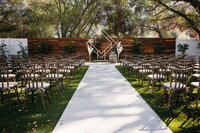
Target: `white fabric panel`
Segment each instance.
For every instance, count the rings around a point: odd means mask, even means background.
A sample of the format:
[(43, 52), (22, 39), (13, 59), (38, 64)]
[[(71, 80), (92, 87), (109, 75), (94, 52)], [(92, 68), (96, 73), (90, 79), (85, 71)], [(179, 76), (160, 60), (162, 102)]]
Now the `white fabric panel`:
[(189, 45), (189, 49), (186, 51), (186, 54), (193, 54), (197, 55), (196, 58), (197, 59), (199, 55), (200, 57), (200, 49), (197, 48), (198, 45), (196, 44), (200, 43), (200, 40), (192, 39), (176, 39), (176, 55), (178, 55), (182, 53), (178, 52), (178, 44), (185, 44), (185, 43)]
[(18, 46), (19, 44), (19, 40), (21, 42), (23, 46), (28, 47), (28, 40), (25, 38), (11, 38), (13, 39), (9, 38), (0, 38), (0, 44), (5, 40), (4, 44), (5, 43), (7, 45), (8, 55), (13, 55), (18, 53), (16, 52), (20, 50), (20, 47)]

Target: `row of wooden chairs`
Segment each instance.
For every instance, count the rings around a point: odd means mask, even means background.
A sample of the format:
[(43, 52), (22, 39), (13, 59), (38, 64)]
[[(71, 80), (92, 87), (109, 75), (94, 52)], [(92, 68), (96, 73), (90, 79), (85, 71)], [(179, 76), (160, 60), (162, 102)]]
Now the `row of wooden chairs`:
[[(65, 88), (63, 82), (64, 77), (66, 77), (67, 83), (69, 84), (76, 71), (78, 71), (84, 64), (84, 60), (81, 59), (81, 55), (66, 55), (58, 56), (60, 55), (55, 56), (51, 55), (33, 55), (24, 59), (18, 58), (13, 56), (11, 62), (6, 62), (8, 61), (1, 62), (0, 67), (0, 84), (1, 100), (3, 104), (4, 102), (4, 94), (8, 95), (8, 100), (9, 108), (11, 108), (10, 95), (10, 94), (14, 88), (14, 90), (18, 100), (18, 102), (20, 102), (19, 97), (18, 86), (19, 88), (19, 82), (21, 82), (21, 94), (23, 89), (25, 89), (24, 98), (24, 102), (23, 107), (24, 109), (25, 105), (29, 92), (35, 93), (39, 93), (41, 97), (42, 103), (44, 109), (45, 111), (45, 105), (44, 96), (46, 95), (49, 103), (51, 102), (50, 99), (49, 92), (54, 81), (56, 85), (59, 93), (61, 93), (61, 90)], [(34, 99), (32, 97), (32, 103)]]
[[(164, 94), (168, 94), (168, 108), (169, 110), (171, 99), (172, 97), (174, 92), (178, 91), (182, 91), (184, 93), (185, 99), (186, 104), (187, 102), (187, 95), (193, 94), (192, 93), (194, 88), (198, 89), (196, 101), (196, 109), (198, 106), (198, 102), (200, 94), (199, 95), (200, 81), (200, 68), (199, 63), (200, 65), (200, 58), (197, 63), (195, 59), (197, 57), (194, 55), (186, 55), (188, 56), (182, 55), (177, 56), (169, 55), (139, 55), (131, 56), (127, 55), (122, 59), (119, 61), (122, 63), (120, 63), (124, 70), (129, 70), (133, 72), (134, 77), (138, 76), (139, 80), (138, 80), (143, 86), (143, 82), (145, 78), (149, 78), (148, 79), (147, 91), (151, 85), (152, 89), (152, 93), (154, 93), (154, 87), (157, 82), (159, 83), (159, 88), (163, 87), (163, 92)], [(199, 80), (195, 82), (194, 82), (193, 78), (191, 77), (195, 77)]]

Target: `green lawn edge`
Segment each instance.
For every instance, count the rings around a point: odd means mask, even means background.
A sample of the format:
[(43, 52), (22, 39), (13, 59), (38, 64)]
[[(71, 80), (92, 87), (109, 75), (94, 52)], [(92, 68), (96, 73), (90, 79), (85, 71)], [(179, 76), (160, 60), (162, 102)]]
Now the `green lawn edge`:
[[(66, 79), (64, 82), (65, 90), (60, 93), (62, 94), (59, 94), (57, 89), (54, 89), (57, 87), (53, 87), (50, 91), (50, 98), (52, 103), (50, 104), (49, 105), (45, 96), (46, 111), (43, 110), (40, 97), (39, 98), (36, 94), (35, 103), (31, 105), (31, 100), (29, 100), (26, 104), (25, 110), (23, 112), (22, 107), (22, 103), (17, 105), (16, 101), (17, 101), (14, 95), (13, 94), (12, 103), (13, 103), (12, 110), (9, 111), (8, 105), (4, 104), (2, 105), (0, 102), (0, 132), (4, 133), (21, 133), (30, 132), (45, 133), (52, 132), (61, 116), (63, 112), (77, 88), (82, 79), (87, 71), (89, 67), (87, 66), (83, 66), (76, 74), (74, 78), (71, 81), (71, 82), (67, 88), (67, 84)], [(20, 95), (20, 98), (22, 102), (23, 100), (23, 95)]]
[(142, 97), (156, 113), (166, 125), (170, 128), (172, 132), (177, 133), (196, 133), (200, 132), (200, 111), (195, 109), (194, 105), (195, 103), (191, 101), (190, 102), (190, 106), (187, 108), (185, 108), (184, 99), (183, 95), (178, 99), (173, 100), (175, 101), (172, 105), (168, 111), (167, 107), (167, 97), (164, 97), (162, 93), (163, 93), (163, 90), (156, 87), (154, 89), (155, 94), (151, 94), (151, 87), (148, 91), (147, 88), (148, 81), (146, 80), (145, 79), (144, 84), (143, 86), (139, 84), (138, 85), (138, 80), (137, 78), (133, 78), (133, 74), (128, 69), (124, 70), (121, 66), (116, 66), (117, 69), (133, 87)]

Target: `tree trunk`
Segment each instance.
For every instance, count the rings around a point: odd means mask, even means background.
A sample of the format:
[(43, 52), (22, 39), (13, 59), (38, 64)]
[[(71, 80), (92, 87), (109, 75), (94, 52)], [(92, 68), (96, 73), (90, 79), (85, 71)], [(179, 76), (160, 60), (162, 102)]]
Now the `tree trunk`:
[(62, 22), (61, 25), (61, 36), (62, 38), (66, 38), (66, 31), (64, 26)]

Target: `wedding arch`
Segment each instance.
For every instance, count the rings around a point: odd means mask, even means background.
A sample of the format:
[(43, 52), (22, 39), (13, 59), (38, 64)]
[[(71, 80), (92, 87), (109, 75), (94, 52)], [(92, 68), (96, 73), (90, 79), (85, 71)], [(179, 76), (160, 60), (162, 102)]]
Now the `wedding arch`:
[[(106, 31), (102, 29), (99, 30), (86, 42), (89, 56), (89, 61), (91, 61), (91, 55), (94, 50), (94, 54), (95, 52), (97, 56), (97, 60), (106, 60), (106, 56), (112, 49), (116, 47), (118, 56), (119, 58), (119, 55), (122, 51), (123, 50), (123, 46), (122, 46), (121, 42), (118, 42), (113, 39), (112, 39), (110, 35), (106, 33)], [(94, 44), (97, 39), (101, 37), (101, 36), (105, 37), (105, 38), (109, 43), (109, 45), (101, 52)]]

